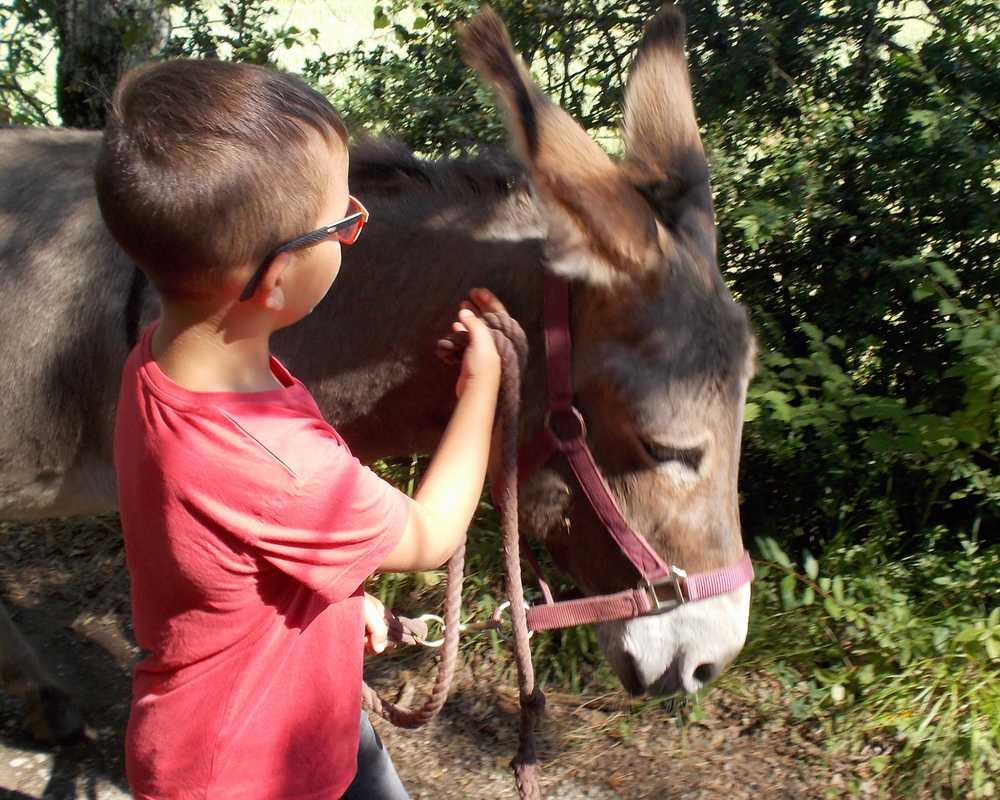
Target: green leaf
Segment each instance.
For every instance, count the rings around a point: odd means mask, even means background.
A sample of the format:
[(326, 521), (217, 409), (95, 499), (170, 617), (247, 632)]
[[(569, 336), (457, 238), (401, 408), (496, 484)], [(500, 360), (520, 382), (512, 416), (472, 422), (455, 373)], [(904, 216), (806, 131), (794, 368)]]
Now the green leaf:
[(822, 342), (823, 338), (822, 332), (820, 330), (816, 325), (806, 322), (801, 322), (799, 328), (805, 333), (808, 338), (814, 342)]
[(979, 638), (983, 632), (983, 628), (978, 626), (967, 626), (954, 636), (952, 640), (955, 643), (965, 643), (973, 641)]
[(914, 289), (912, 294), (915, 301), (921, 301), (936, 294), (932, 284), (928, 282), (924, 282)]
[(941, 282), (953, 290), (959, 290), (961, 287), (961, 282), (954, 271), (946, 266), (943, 262), (933, 260), (930, 264), (931, 269)]
[(793, 565), (791, 560), (788, 556), (780, 547), (774, 539), (769, 539), (770, 550), (773, 559), (783, 566), (789, 569), (793, 569)]
[(780, 581), (780, 594), (783, 607), (787, 610), (794, 609), (797, 605), (795, 595), (796, 577), (793, 575), (787, 575)]
[(943, 316), (950, 316), (956, 314), (960, 308), (956, 303), (949, 299), (941, 299), (937, 305)]
[(734, 223), (736, 227), (744, 231), (745, 240), (748, 246), (753, 250), (759, 249), (760, 245), (760, 241), (759, 236), (761, 227), (760, 222), (755, 216), (745, 216)]
[(819, 566), (817, 559), (807, 552), (805, 555), (803, 564), (806, 575), (812, 580), (816, 580), (818, 576)]

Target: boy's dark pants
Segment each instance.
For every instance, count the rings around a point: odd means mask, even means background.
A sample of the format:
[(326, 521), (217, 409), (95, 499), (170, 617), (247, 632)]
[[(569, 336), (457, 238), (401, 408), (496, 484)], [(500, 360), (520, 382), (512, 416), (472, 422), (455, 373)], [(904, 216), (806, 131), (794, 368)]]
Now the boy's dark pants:
[(371, 724), (366, 713), (361, 713), (357, 774), (346, 793), (342, 796), (342, 800), (409, 800), (409, 797), (397, 773), (389, 755)]

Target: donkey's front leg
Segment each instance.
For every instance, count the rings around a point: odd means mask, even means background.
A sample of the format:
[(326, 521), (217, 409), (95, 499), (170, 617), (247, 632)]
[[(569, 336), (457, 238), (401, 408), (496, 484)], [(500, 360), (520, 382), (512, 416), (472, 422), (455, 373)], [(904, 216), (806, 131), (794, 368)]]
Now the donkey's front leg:
[(79, 737), (84, 729), (83, 718), (66, 691), (59, 686), (44, 667), (31, 646), (15, 626), (4, 605), (0, 602), (0, 688), (25, 703), (27, 727), (38, 740), (49, 742), (61, 742)]

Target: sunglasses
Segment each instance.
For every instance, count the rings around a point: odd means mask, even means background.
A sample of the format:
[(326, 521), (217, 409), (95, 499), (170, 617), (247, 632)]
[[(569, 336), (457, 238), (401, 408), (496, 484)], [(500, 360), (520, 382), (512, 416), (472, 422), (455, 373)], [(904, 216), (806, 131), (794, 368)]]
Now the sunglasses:
[(247, 283), (239, 297), (240, 302), (251, 298), (256, 290), (268, 266), (279, 254), (312, 246), (322, 242), (334, 239), (345, 245), (351, 245), (357, 240), (369, 217), (369, 212), (355, 196), (349, 194), (349, 214), (342, 219), (331, 224), (297, 237), (277, 247), (269, 253)]

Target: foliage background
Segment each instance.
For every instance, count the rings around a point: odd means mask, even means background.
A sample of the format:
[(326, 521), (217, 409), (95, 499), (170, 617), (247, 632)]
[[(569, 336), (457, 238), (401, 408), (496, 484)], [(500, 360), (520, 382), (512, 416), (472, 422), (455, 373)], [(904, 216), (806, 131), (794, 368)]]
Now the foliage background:
[[(763, 571), (743, 671), (765, 666), (785, 677), (801, 716), (826, 725), (831, 746), (856, 749), (877, 740), (883, 787), (932, 795), (995, 796), (1000, 734), (1000, 477), (1000, 325), (995, 304), (1000, 287), (1000, 10), (994, 0), (772, 0), (762, 3), (685, 0), (693, 90), (712, 167), (721, 243), (720, 264), (735, 295), (751, 308), (761, 345), (760, 368), (748, 399), (742, 482), (744, 529)], [(319, 30), (301, 29), (265, 0), (148, 1), (145, 10), (172, 21), (159, 53), (205, 55), (293, 65), (331, 96), (353, 126), (392, 133), (426, 156), (452, 155), (505, 139), (490, 98), (459, 60), (451, 27), (477, 5), (467, 0), (387, 0), (365, 8), (374, 34), (340, 50), (322, 49)], [(619, 0), (569, 0), (563, 3), (495, 1), (539, 83), (612, 151), (631, 48), (657, 3)], [(58, 121), (55, 107), (38, 82), (48, 50), (95, 47), (66, 34), (58, 22), (75, 0), (0, 0), (1, 116), (27, 125)], [(544, 674), (579, 689), (604, 680), (592, 634), (543, 636)], [(485, 507), (472, 550), (473, 583), (490, 597), (495, 522)], [(125, 47), (149, 36), (148, 18), (110, 4), (109, 23)], [(385, 596), (434, 593), (435, 575), (383, 584)], [(397, 480), (413, 480), (413, 463), (384, 465)]]

